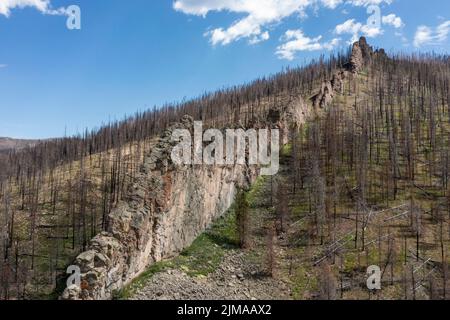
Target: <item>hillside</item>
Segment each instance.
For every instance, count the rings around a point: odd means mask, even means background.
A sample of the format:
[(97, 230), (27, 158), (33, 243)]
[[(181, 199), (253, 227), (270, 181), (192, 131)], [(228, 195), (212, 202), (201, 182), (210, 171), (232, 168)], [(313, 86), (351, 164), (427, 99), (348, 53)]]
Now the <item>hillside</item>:
[[(43, 298), (61, 294), (60, 285), (64, 286), (67, 267), (78, 254), (88, 249), (90, 240), (102, 231), (109, 233), (114, 226), (114, 216), (118, 217), (120, 226), (121, 208), (130, 204), (129, 198), (142, 199), (141, 195), (136, 196), (133, 192), (137, 178), (140, 185), (146, 186), (155, 161), (165, 160), (158, 145), (158, 136), (187, 114), (196, 119), (202, 119), (206, 126), (222, 127), (242, 125), (248, 127), (257, 123), (264, 124), (273, 104), (298, 104), (302, 95), (309, 96), (312, 82), (320, 84), (321, 80), (331, 70), (348, 59), (343, 56), (324, 61), (314, 62), (305, 67), (289, 71), (244, 85), (205, 95), (197, 99), (144, 112), (117, 123), (111, 123), (100, 129), (75, 137), (46, 141), (33, 148), (12, 152), (0, 159), (0, 209), (3, 213), (0, 217), (0, 231), (6, 240), (0, 251), (5, 258), (1, 265), (2, 282), (0, 296), (5, 299), (16, 298)], [(232, 201), (233, 193), (225, 194), (226, 202)], [(198, 235), (200, 230), (197, 226), (190, 237)], [(151, 199), (159, 204), (165, 199)], [(229, 187), (236, 189), (233, 179)], [(156, 191), (148, 190), (152, 196)], [(141, 264), (138, 271), (146, 266)], [(163, 140), (161, 147), (166, 146)]]
[[(443, 299), (448, 298), (448, 274), (450, 235), (450, 204), (448, 195), (450, 106), (450, 60), (444, 56), (389, 56), (382, 50), (373, 50), (362, 37), (348, 52), (242, 86), (213, 93), (185, 103), (143, 113), (78, 137), (48, 141), (35, 147), (10, 153), (2, 162), (0, 173), (0, 232), (5, 240), (0, 252), (5, 259), (1, 262), (0, 297), (5, 299), (55, 297), (62, 294), (64, 299), (103, 299), (117, 297), (137, 299), (181, 298), (192, 299), (228, 298), (235, 299)], [(283, 142), (280, 173), (271, 177), (258, 177), (260, 168), (248, 165), (212, 167), (202, 166), (176, 166), (170, 159), (172, 130), (183, 128), (192, 130), (193, 119), (203, 121), (206, 128), (280, 128)], [(66, 267), (74, 263), (82, 268), (82, 287), (65, 289)], [(382, 290), (368, 291), (366, 271), (370, 265), (378, 265), (382, 272)], [(186, 288), (192, 289), (187, 297)]]
[[(293, 133), (292, 140), (283, 148), (282, 169), (276, 177), (261, 179), (247, 192), (250, 246), (242, 250), (237, 247), (236, 233), (230, 235), (220, 220), (205, 236), (219, 232), (229, 240), (206, 242), (201, 239), (185, 252), (181, 259), (170, 260), (139, 279), (125, 291), (125, 297), (133, 299), (268, 299), (285, 299), (287, 294), (291, 299), (392, 299), (397, 300), (448, 299), (448, 274), (450, 239), (450, 210), (447, 184), (449, 107), (448, 86), (428, 86), (426, 77), (437, 78), (448, 84), (448, 60), (430, 60), (432, 71), (419, 61), (391, 60), (381, 56), (384, 65), (373, 62), (374, 56), (364, 40), (353, 47), (355, 61), (370, 59), (356, 67), (356, 77), (345, 76), (338, 91), (329, 89), (325, 103)], [(213, 250), (214, 246), (222, 247), (224, 259), (216, 264), (215, 271), (204, 276), (191, 261), (205, 261), (202, 251)], [(367, 290), (367, 268), (376, 265), (381, 269), (381, 290)], [(239, 208), (238, 202), (228, 215), (231, 220)], [(323, 88), (332, 82), (325, 81)]]
[(22, 149), (27, 147), (31, 147), (35, 145), (36, 145), (37, 141), (35, 140), (14, 139), (10, 138), (2, 137), (0, 137), (0, 152), (8, 150), (18, 149)]

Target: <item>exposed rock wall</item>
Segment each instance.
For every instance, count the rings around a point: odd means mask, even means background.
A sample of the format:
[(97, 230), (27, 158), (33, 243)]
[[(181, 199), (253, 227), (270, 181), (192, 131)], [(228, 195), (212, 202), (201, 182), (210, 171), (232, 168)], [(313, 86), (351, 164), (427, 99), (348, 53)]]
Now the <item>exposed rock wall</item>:
[(302, 98), (298, 97), (289, 102), (280, 106), (271, 108), (269, 111), (266, 121), (260, 121), (259, 126), (262, 127), (268, 127), (268, 126), (280, 129), (280, 145), (284, 145), (289, 143), (290, 138), (290, 134), (294, 128), (305, 122), (306, 119), (310, 117), (312, 113), (310, 107), (306, 104)]
[(175, 125), (164, 133), (157, 145), (146, 159), (135, 182), (129, 189), (127, 198), (109, 215), (109, 232), (104, 232), (96, 236), (91, 242), (89, 250), (79, 255), (73, 263), (81, 268), (81, 287), (73, 286), (66, 289), (61, 299), (109, 299), (114, 291), (120, 289), (156, 261), (176, 255), (193, 242), (215, 219), (224, 214), (233, 202), (237, 188), (249, 186), (257, 176), (257, 169), (241, 165), (229, 166), (192, 166), (174, 167), (169, 156), (172, 149), (171, 135), (173, 129), (192, 128), (192, 119), (185, 117), (183, 123)]
[(349, 75), (349, 71), (344, 69), (340, 70), (334, 72), (330, 80), (327, 80), (322, 83), (319, 92), (313, 96), (312, 101), (314, 108), (323, 108), (330, 104), (333, 100), (334, 96), (337, 94), (342, 93), (343, 89), (344, 81)]

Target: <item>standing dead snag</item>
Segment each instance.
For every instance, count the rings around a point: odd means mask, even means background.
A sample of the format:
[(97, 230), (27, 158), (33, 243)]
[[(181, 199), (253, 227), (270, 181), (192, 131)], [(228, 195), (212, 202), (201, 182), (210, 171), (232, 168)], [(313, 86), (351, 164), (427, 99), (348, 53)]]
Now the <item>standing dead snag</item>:
[(319, 298), (322, 300), (336, 300), (337, 282), (333, 270), (327, 262), (324, 262), (321, 267), (319, 279)]
[(268, 224), (267, 231), (267, 255), (266, 260), (267, 258), (267, 274), (271, 277), (275, 278), (276, 266), (276, 255), (275, 251), (276, 231), (276, 227), (275, 223), (272, 222)]
[(386, 265), (390, 265), (390, 279), (391, 285), (394, 285), (394, 280), (395, 274), (394, 276), (395, 269), (395, 265), (398, 257), (398, 253), (397, 252), (395, 238), (394, 236), (390, 234), (388, 242), (388, 252), (386, 261)]
[(421, 208), (416, 205), (413, 198), (411, 198), (410, 203), (410, 223), (413, 234), (414, 233), (416, 240), (416, 260), (419, 261), (420, 257), (420, 239), (422, 235), (423, 230), (422, 221), (422, 217)]
[(447, 291), (448, 292), (447, 286), (448, 280), (448, 265), (449, 264), (445, 263), (443, 265), (442, 275), (443, 279), (443, 285), (442, 283), (443, 288), (442, 297), (443, 295), (443, 300), (447, 300), (448, 295)]
[(288, 202), (287, 193), (287, 189), (282, 182), (278, 182), (277, 195), (277, 204), (276, 209), (277, 215), (279, 222), (279, 232), (282, 233), (286, 232), (286, 227), (289, 213)]
[(239, 245), (241, 249), (246, 249), (250, 247), (249, 238), (249, 207), (245, 191), (239, 190), (236, 197), (236, 215), (237, 229), (238, 239)]
[(315, 225), (316, 233), (319, 238), (320, 236), (320, 244), (323, 245), (325, 235), (326, 213), (326, 180), (322, 174), (321, 169), (320, 141), (321, 133), (319, 123), (314, 122), (308, 130), (308, 135), (311, 145), (311, 152), (309, 162), (309, 168), (310, 172), (309, 176), (310, 184), (310, 211), (312, 211)]

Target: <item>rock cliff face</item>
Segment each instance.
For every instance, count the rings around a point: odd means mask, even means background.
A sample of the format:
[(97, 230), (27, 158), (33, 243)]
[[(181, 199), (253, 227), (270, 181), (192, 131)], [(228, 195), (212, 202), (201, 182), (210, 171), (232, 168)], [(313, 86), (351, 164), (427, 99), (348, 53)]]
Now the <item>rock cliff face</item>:
[[(109, 214), (109, 231), (101, 233), (91, 240), (89, 250), (79, 255), (73, 264), (81, 268), (81, 285), (68, 287), (60, 298), (69, 300), (84, 299), (110, 299), (114, 291), (122, 288), (154, 262), (174, 256), (190, 245), (214, 220), (224, 214), (233, 203), (237, 189), (249, 187), (259, 174), (259, 169), (254, 166), (241, 165), (223, 166), (176, 166), (172, 163), (170, 155), (175, 143), (170, 140), (174, 129), (184, 129), (193, 130), (193, 119), (187, 116), (180, 123), (174, 125), (164, 133), (152, 151), (145, 159), (138, 176), (127, 192), (128, 197)], [(291, 101), (287, 105), (271, 110), (267, 119), (256, 124), (254, 128), (279, 128), (281, 132), (282, 144), (287, 141), (290, 128), (303, 122), (308, 112), (308, 106), (299, 98)]]
[(319, 93), (312, 98), (312, 103), (315, 108), (322, 108), (330, 104), (336, 94), (342, 92), (343, 88), (343, 82), (348, 76), (349, 71), (345, 70), (340, 70), (334, 72), (330, 80), (324, 81), (321, 86)]
[(284, 105), (276, 107), (271, 108), (269, 112), (265, 121), (261, 121), (259, 125), (261, 127), (272, 127), (280, 129), (280, 144), (283, 145), (289, 143), (290, 135), (291, 130), (296, 127), (305, 122), (306, 119), (311, 116), (311, 110), (309, 105), (305, 103), (302, 98), (297, 97), (297, 98)]
[(248, 187), (258, 175), (258, 170), (244, 165), (224, 166), (188, 166), (176, 167), (171, 163), (170, 154), (175, 143), (171, 142), (172, 129), (192, 129), (192, 118), (185, 117), (182, 122), (167, 130), (149, 156), (147, 156), (138, 176), (128, 192), (128, 197), (109, 216), (109, 232), (103, 232), (92, 239), (89, 250), (79, 255), (73, 264), (81, 268), (81, 286), (72, 286), (66, 289), (61, 299), (109, 299), (114, 291), (120, 289), (156, 261), (176, 255), (189, 245), (217, 218), (225, 213), (233, 202), (238, 187)]

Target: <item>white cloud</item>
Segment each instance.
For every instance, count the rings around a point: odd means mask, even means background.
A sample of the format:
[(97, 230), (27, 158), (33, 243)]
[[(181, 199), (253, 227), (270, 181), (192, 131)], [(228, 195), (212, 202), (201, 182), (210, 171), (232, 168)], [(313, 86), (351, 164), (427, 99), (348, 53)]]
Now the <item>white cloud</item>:
[(336, 26), (335, 28), (335, 32), (340, 35), (343, 34), (347, 33), (352, 34), (358, 33), (361, 29), (363, 24), (355, 22), (355, 19), (350, 19), (341, 24)]
[(414, 40), (414, 45), (417, 47), (419, 47), (423, 45), (424, 44), (431, 42), (433, 37), (431, 28), (430, 28), (426, 26), (419, 26), (416, 32)]
[(424, 26), (419, 26), (417, 29), (416, 34), (414, 37), (414, 46), (419, 47), (423, 46), (422, 45), (431, 43), (433, 40), (433, 32), (430, 27)]
[(444, 22), (438, 26), (434, 29), (430, 27), (423, 25), (418, 27), (415, 35), (414, 42), (414, 46), (419, 47), (426, 45), (438, 45), (444, 43), (447, 39), (450, 32), (450, 19), (449, 21)]
[(343, 3), (343, 0), (321, 0), (322, 4), (326, 7), (332, 9), (334, 9), (339, 5)]
[(65, 14), (65, 8), (53, 9), (51, 6), (50, 0), (0, 0), (0, 15), (5, 15), (3, 16), (9, 17), (12, 9), (21, 9), (27, 7), (32, 7), (36, 9), (45, 14), (54, 15), (61, 15)]
[(370, 38), (374, 38), (378, 36), (383, 34), (384, 32), (381, 28), (375, 27), (370, 27), (364, 24), (361, 30), (364, 35)]
[(5, 68), (9, 65), (5, 64), (0, 64), (0, 70), (1, 68)]
[[(214, 27), (204, 33), (212, 45), (227, 45), (235, 41), (246, 39), (249, 44), (255, 44), (270, 39), (270, 29), (285, 19), (294, 15), (301, 19), (308, 16), (307, 12), (309, 8), (315, 12), (321, 7), (333, 10), (341, 6), (347, 5), (346, 9), (342, 7), (337, 10), (348, 12), (349, 6), (358, 7), (367, 7), (371, 5), (391, 4), (394, 0), (175, 0), (172, 7), (177, 11), (185, 14), (199, 16), (206, 18), (211, 12), (229, 12), (242, 16), (230, 25), (225, 27)], [(336, 37), (332, 41), (321, 43), (321, 37), (311, 38), (305, 36), (301, 30), (288, 30), (283, 38), (284, 43), (277, 48), (277, 55), (284, 59), (293, 59), (297, 51), (328, 50), (338, 45), (340, 38)], [(373, 38), (384, 33), (381, 27), (368, 26), (351, 19), (336, 27), (335, 34), (339, 35), (346, 34), (352, 34), (352, 41), (356, 41), (360, 34)], [(403, 21), (393, 13), (383, 18), (386, 25), (390, 25), (396, 28), (403, 26)]]
[(288, 30), (282, 38), (282, 40), (287, 42), (277, 47), (276, 55), (281, 59), (294, 60), (296, 52), (305, 51), (330, 50), (335, 48), (339, 43), (340, 39), (336, 38), (328, 42), (321, 43), (322, 35), (315, 38), (310, 38), (305, 35), (302, 30)]
[(388, 25), (393, 26), (393, 27), (398, 29), (404, 26), (402, 19), (394, 14), (390, 14), (386, 16), (383, 16), (382, 19), (382, 23)]
[(371, 4), (378, 4), (383, 2), (390, 3), (392, 0), (176, 0), (173, 5), (174, 10), (187, 14), (205, 17), (211, 12), (219, 12), (226, 11), (234, 13), (247, 15), (241, 19), (236, 21), (230, 26), (226, 28), (220, 27), (207, 32), (204, 35), (210, 38), (210, 42), (214, 45), (227, 45), (234, 41), (246, 38), (252, 44), (266, 40), (270, 38), (268, 31), (264, 29), (268, 26), (279, 22), (286, 18), (295, 14), (301, 17), (307, 16), (305, 10), (309, 7), (316, 7), (320, 5), (330, 9), (334, 9), (345, 2), (355, 6), (365, 6)]
[(355, 6), (364, 6), (366, 7), (372, 5), (380, 5), (383, 3), (385, 3), (389, 5), (394, 1), (392, 0), (348, 0), (347, 3), (348, 3)]
[(441, 43), (447, 40), (447, 37), (450, 31), (450, 20), (448, 20), (437, 27), (436, 32), (436, 38), (437, 42)]
[(383, 34), (383, 30), (381, 28), (364, 25), (360, 22), (356, 22), (355, 19), (350, 19), (341, 24), (336, 26), (334, 32), (339, 35), (346, 34), (351, 34), (352, 36), (351, 40), (348, 42), (352, 43), (356, 41), (359, 37), (362, 34), (369, 38), (373, 38)]
[(250, 45), (251, 44), (255, 44), (259, 43), (263, 41), (266, 41), (270, 39), (270, 35), (268, 31), (266, 31), (261, 34), (256, 36), (255, 36), (249, 40)]
[(250, 38), (250, 43), (254, 43), (269, 39), (269, 35), (268, 31), (263, 29), (268, 25), (279, 22), (285, 18), (295, 14), (302, 14), (306, 7), (312, 4), (316, 0), (207, 0), (176, 0), (173, 5), (175, 10), (188, 14), (206, 17), (208, 13), (215, 11), (225, 11), (247, 15), (243, 18), (235, 22), (227, 28), (216, 28), (204, 34), (210, 37), (210, 40), (213, 45), (221, 44), (226, 45), (236, 40), (244, 38)]

